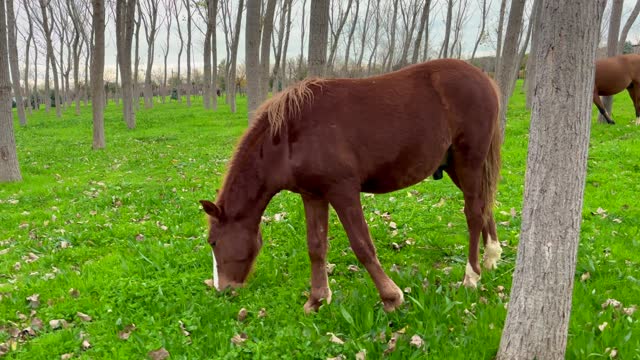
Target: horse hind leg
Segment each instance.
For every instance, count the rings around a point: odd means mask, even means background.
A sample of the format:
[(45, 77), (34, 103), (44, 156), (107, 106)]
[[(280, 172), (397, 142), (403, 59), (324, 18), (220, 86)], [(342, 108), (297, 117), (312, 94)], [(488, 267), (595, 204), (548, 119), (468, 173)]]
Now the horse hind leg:
[(311, 265), (311, 289), (308, 300), (304, 306), (304, 310), (307, 314), (318, 310), (323, 301), (331, 303), (332, 293), (329, 287), (326, 268), (326, 256), (328, 249), (327, 229), (328, 227), (328, 201), (323, 199), (318, 199), (303, 195), (303, 201), (307, 226), (307, 237), (308, 249)]
[(636, 126), (640, 125), (640, 82), (633, 81), (631, 85), (627, 89), (632, 100), (634, 105), (635, 113), (636, 118), (635, 123)]
[(602, 104), (602, 100), (598, 94), (597, 89), (594, 89), (593, 97), (593, 101), (600, 113), (605, 119), (609, 124), (615, 124), (615, 123), (607, 111), (603, 103)]
[(484, 251), (483, 264), (485, 269), (489, 270), (497, 268), (497, 262), (501, 259), (502, 249), (498, 239), (496, 226), (492, 211), (488, 211), (488, 216), (482, 230), (484, 245)]

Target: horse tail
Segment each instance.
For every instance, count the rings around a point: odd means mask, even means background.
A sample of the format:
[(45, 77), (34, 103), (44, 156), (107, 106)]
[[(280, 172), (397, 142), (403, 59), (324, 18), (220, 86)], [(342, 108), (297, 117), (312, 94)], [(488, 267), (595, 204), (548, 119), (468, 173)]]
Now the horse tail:
[(483, 166), (483, 173), (482, 198), (484, 203), (483, 214), (483, 220), (486, 225), (495, 204), (495, 196), (497, 191), (497, 187), (500, 176), (501, 160), (500, 152), (502, 144), (502, 133), (499, 125), (500, 101), (500, 91), (497, 85), (493, 79), (489, 78), (494, 91), (495, 99), (497, 106), (494, 119), (492, 119), (493, 134), (491, 140), (488, 153)]

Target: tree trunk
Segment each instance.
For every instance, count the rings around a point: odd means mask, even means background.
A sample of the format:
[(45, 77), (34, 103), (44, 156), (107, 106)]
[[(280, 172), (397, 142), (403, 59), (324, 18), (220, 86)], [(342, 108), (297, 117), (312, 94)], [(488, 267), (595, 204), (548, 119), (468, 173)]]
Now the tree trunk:
[(310, 13), (309, 39), (308, 60), (309, 68), (308, 72), (310, 76), (316, 76), (321, 77), (325, 76), (327, 57), (328, 25), (330, 0), (311, 0)]
[(203, 87), (203, 106), (206, 110), (211, 108), (210, 102), (211, 100), (211, 36), (212, 28), (215, 24), (210, 23), (208, 14), (210, 10), (209, 9), (210, 5), (208, 0), (207, 3), (207, 10), (206, 25), (206, 29), (203, 41), (204, 41), (203, 52), (203, 66), (204, 72), (203, 76), (204, 80)]
[[(91, 30), (89, 39), (85, 39), (86, 42), (87, 52), (85, 59), (85, 73), (84, 71), (85, 76), (83, 90), (83, 97), (84, 107), (88, 106), (89, 79), (89, 64), (91, 56), (91, 50), (93, 42), (94, 36), (93, 32)], [(118, 56), (116, 52), (116, 72), (118, 75), (118, 66), (119, 62), (117, 60)], [(116, 79), (117, 81), (117, 74)]]
[(136, 125), (135, 115), (133, 105), (134, 98), (131, 69), (131, 49), (133, 38), (136, 0), (117, 0), (116, 5), (116, 22), (117, 34), (116, 38), (117, 44), (117, 52), (122, 85), (123, 115), (124, 119), (129, 129), (134, 129)]
[[(54, 82), (54, 96), (56, 108), (56, 115), (59, 119), (61, 116), (60, 95), (59, 90), (58, 73), (57, 68), (51, 35), (51, 28), (49, 27), (47, 9), (47, 5), (44, 0), (39, 0), (42, 13), (42, 18), (45, 37), (47, 49), (48, 59), (53, 74)], [(49, 93), (46, 93), (47, 98), (51, 98), (50, 97)]]
[(176, 1), (174, 5), (176, 24), (179, 36), (180, 41), (180, 45), (177, 62), (178, 67), (177, 72), (177, 85), (176, 87), (177, 99), (179, 103), (182, 103), (182, 91), (181, 64), (182, 54), (184, 46), (184, 41), (181, 29), (181, 24), (179, 16), (181, 8), (178, 8), (178, 2)]
[(164, 62), (163, 73), (163, 82), (161, 94), (161, 102), (164, 104), (166, 100), (166, 96), (168, 95), (168, 88), (167, 79), (168, 71), (167, 64), (168, 56), (170, 49), (170, 40), (172, 21), (173, 17), (171, 11), (171, 1), (167, 1), (165, 4), (166, 18), (166, 41), (165, 46), (163, 50), (163, 58)]
[(422, 39), (425, 28), (428, 24), (429, 13), (430, 13), (431, 0), (425, 0), (424, 3), (420, 20), (420, 23), (418, 28), (417, 37), (414, 44), (414, 48), (411, 63), (416, 64), (418, 61)]
[(356, 7), (351, 26), (347, 40), (347, 44), (346, 46), (344, 63), (343, 68), (343, 73), (348, 77), (348, 66), (350, 54), (351, 46), (356, 27), (358, 20), (359, 11), (360, 5), (360, 0), (356, 0)]
[(218, 0), (209, 0), (209, 10), (208, 15), (209, 19), (208, 21), (213, 24), (211, 34), (211, 58), (212, 66), (211, 77), (212, 101), (211, 108), (216, 111), (217, 107), (217, 92), (218, 88), (217, 83), (217, 65), (217, 29)]
[(449, 41), (451, 30), (452, 20), (453, 0), (447, 0), (447, 10), (445, 30), (445, 35), (443, 43), (440, 51), (439, 58), (445, 58), (449, 57), (448, 51), (449, 49)]
[(482, 14), (481, 25), (477, 40), (476, 41), (472, 52), (471, 59), (475, 59), (475, 56), (480, 43), (482, 41), (484, 34), (486, 24), (487, 16), (487, 0), (482, 0)]
[(236, 113), (236, 77), (237, 57), (237, 53), (239, 41), (241, 27), (242, 15), (244, 7), (244, 0), (239, 0), (237, 15), (235, 26), (234, 36), (231, 48), (231, 60), (228, 85), (230, 90), (229, 103), (230, 108), (232, 113)]
[(504, 20), (506, 9), (506, 0), (502, 0), (499, 13), (499, 18), (497, 34), (497, 43), (495, 59), (494, 71), (497, 75), (502, 54), (502, 44), (503, 34)]
[(390, 42), (388, 52), (388, 57), (386, 70), (387, 72), (391, 71), (391, 67), (392, 65), (395, 47), (395, 39), (397, 19), (398, 1), (400, 0), (393, 0), (393, 8), (391, 28)]
[(29, 71), (30, 49), (31, 43), (33, 39), (33, 20), (32, 20), (30, 10), (27, 3), (27, 0), (24, 0), (24, 7), (26, 11), (28, 23), (28, 33), (25, 46), (25, 58), (24, 83), (24, 89), (27, 102), (27, 108), (30, 116), (32, 112), (32, 96), (30, 92), (29, 81)]
[(186, 53), (187, 73), (186, 96), (186, 102), (188, 107), (192, 106), (191, 105), (191, 93), (192, 89), (191, 76), (191, 58), (192, 36), (192, 11), (189, 5), (189, 0), (183, 0), (187, 11), (187, 44)]
[(284, 69), (284, 64), (280, 64), (282, 59), (282, 63), (286, 62), (286, 53), (283, 60), (282, 55), (284, 44), (284, 38), (285, 30), (288, 25), (287, 20), (287, 16), (290, 12), (289, 11), (289, 6), (290, 0), (283, 0), (282, 4), (280, 8), (279, 29), (278, 34), (278, 40), (276, 46), (275, 57), (275, 61), (272, 76), (273, 81), (272, 90), (274, 93), (278, 91), (278, 84), (281, 65)]
[(39, 52), (37, 47), (34, 47), (34, 73), (33, 79), (34, 79), (33, 95), (34, 99), (33, 104), (34, 110), (40, 110), (40, 98), (38, 86), (38, 54)]
[(519, 66), (518, 47), (518, 39), (522, 30), (522, 22), (525, 0), (512, 0), (506, 34), (507, 34), (501, 56), (500, 67), (497, 69), (496, 78), (501, 91), (501, 101), (500, 118), (501, 130), (504, 136), (506, 122), (506, 114), (508, 103), (512, 93)]
[(51, 93), (50, 84), (50, 69), (51, 63), (49, 57), (49, 52), (47, 51), (45, 55), (46, 59), (45, 60), (45, 93), (44, 97), (45, 101), (45, 109), (46, 113), (50, 113), (51, 103), (51, 96), (50, 91)]
[(328, 61), (328, 65), (327, 65), (329, 69), (333, 69), (338, 42), (345, 24), (348, 17), (351, 6), (353, 0), (347, 0), (349, 1), (345, 10), (344, 14), (341, 14), (341, 7), (339, 7), (341, 16), (339, 16), (338, 22), (338, 26), (335, 32), (331, 27), (332, 38), (331, 47)]
[[(260, 104), (267, 98), (268, 94), (270, 69), (270, 52), (271, 40), (273, 29), (273, 21), (277, 0), (268, 0), (263, 20), (262, 33), (260, 61), (260, 68), (259, 72), (260, 76), (259, 84), (259, 96), (258, 100)], [(253, 112), (256, 108), (249, 108), (249, 113)]]
[(17, 156), (17, 152), (13, 125), (11, 101), (11, 85), (9, 77), (9, 64), (6, 54), (8, 53), (7, 34), (7, 27), (14, 24), (7, 24), (5, 13), (5, 0), (0, 0), (0, 55), (0, 89), (0, 182), (18, 181), (22, 180)]
[[(573, 286), (580, 229), (590, 130), (590, 120), (595, 58), (600, 23), (604, 0), (587, 1), (566, 0), (562, 2), (545, 1), (541, 13), (542, 19), (549, 19), (541, 29), (539, 36), (540, 48), (546, 50), (535, 53), (538, 69), (545, 69), (536, 74), (536, 96), (533, 103), (522, 218), (522, 227), (508, 311), (497, 359), (563, 359), (565, 355)], [(572, 154), (572, 161), (565, 161), (568, 153)]]
[(374, 43), (373, 48), (369, 57), (367, 68), (367, 75), (370, 75), (373, 69), (374, 64), (374, 60), (376, 57), (377, 50), (379, 42), (380, 18), (380, 0), (377, 0), (375, 13), (376, 13), (375, 25), (374, 36)]
[[(611, 10), (609, 25), (607, 45), (607, 56), (610, 57), (618, 55), (618, 43), (621, 19), (624, 0), (613, 0)], [(612, 96), (602, 97), (603, 104), (607, 113), (611, 114), (612, 110), (613, 98)], [(602, 114), (598, 114), (598, 123), (607, 123), (606, 119)]]
[(302, 6), (301, 27), (301, 34), (300, 51), (300, 55), (298, 65), (298, 76), (302, 76), (302, 68), (304, 57), (304, 53), (305, 31), (305, 26), (306, 22), (305, 19), (306, 6), (307, 0), (303, 0)]
[(618, 54), (622, 54), (624, 49), (624, 45), (627, 39), (628, 34), (635, 21), (640, 13), (640, 0), (638, 0), (635, 5), (626, 22), (621, 32), (617, 50)]
[(24, 105), (22, 91), (20, 84), (20, 69), (18, 63), (17, 41), (15, 15), (13, 7), (13, 0), (6, 0), (6, 5), (8, 38), (9, 56), (13, 89), (13, 91), (16, 101), (16, 105), (20, 126), (26, 126), (27, 122)]
[(280, 88), (284, 88), (286, 85), (286, 71), (285, 73), (287, 61), (286, 54), (287, 54), (290, 35), (291, 25), (292, 24), (291, 19), (293, 0), (286, 0), (288, 12), (287, 10), (286, 30), (284, 42), (284, 46), (282, 54), (282, 69), (280, 72), (280, 79), (279, 84)]
[[(133, 80), (134, 102), (133, 104), (135, 111), (138, 111), (140, 107), (140, 97), (139, 74), (139, 66), (140, 62), (139, 49), (139, 40), (140, 30), (142, 22), (142, 12), (139, 3), (137, 3), (138, 11), (137, 20), (135, 23), (135, 34), (134, 65)], [(139, 1), (137, 0), (129, 0), (132, 1)]]
[(541, 33), (542, 25), (542, 18), (540, 14), (543, 0), (535, 0), (533, 8), (533, 24), (531, 38), (531, 47), (527, 61), (526, 70), (526, 105), (527, 109), (531, 109), (535, 87), (536, 68), (537, 64), (534, 54), (537, 54), (538, 49), (539, 35)]
[(104, 0), (92, 0), (93, 8), (93, 19), (94, 47), (91, 52), (92, 54), (91, 78), (93, 123), (93, 149), (101, 149), (105, 147), (104, 116), (104, 102), (99, 100), (105, 96), (103, 83), (104, 73), (105, 41), (104, 31), (105, 29), (105, 7)]
[(145, 32), (145, 36), (147, 43), (147, 61), (145, 74), (144, 97), (145, 108), (153, 108), (153, 89), (151, 79), (151, 75), (155, 53), (155, 42), (157, 34), (157, 31), (159, 27), (157, 23), (158, 16), (159, 0), (143, 0), (144, 8), (143, 12), (147, 15), (142, 17)]
[(259, 57), (260, 43), (260, 14), (261, 0), (247, 0), (247, 9), (245, 31), (245, 55), (247, 86), (248, 110), (248, 121), (251, 122), (253, 118), (253, 113), (260, 103), (260, 61)]
[[(417, 2), (411, 4), (410, 8), (411, 12), (407, 11), (403, 11), (404, 25), (405, 35), (403, 43), (403, 48), (401, 58), (398, 63), (400, 66), (404, 66), (408, 64), (408, 58), (409, 50), (415, 29), (416, 25), (417, 25), (416, 21), (419, 9)], [(411, 18), (410, 23), (408, 20), (409, 16)], [(403, 9), (405, 5), (401, 5)], [(421, 29), (417, 32), (421, 33)]]

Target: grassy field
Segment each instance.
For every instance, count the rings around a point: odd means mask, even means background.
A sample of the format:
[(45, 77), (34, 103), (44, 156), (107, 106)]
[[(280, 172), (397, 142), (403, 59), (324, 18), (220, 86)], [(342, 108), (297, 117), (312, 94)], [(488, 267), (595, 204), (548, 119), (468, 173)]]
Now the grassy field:
[[(222, 103), (218, 112), (205, 112), (197, 100), (190, 109), (183, 104), (160, 104), (137, 113), (138, 129), (127, 130), (118, 107), (110, 103), (106, 113), (107, 150), (91, 151), (91, 108), (83, 108), (80, 117), (70, 110), (60, 119), (43, 111), (30, 116), (28, 128), (15, 128), (24, 182), (0, 185), (0, 343), (5, 343), (6, 359), (58, 359), (65, 353), (77, 358), (143, 358), (156, 349), (165, 348), (173, 358), (327, 358), (342, 355), (350, 359), (364, 350), (368, 359), (391, 358), (491, 359), (496, 353), (506, 312), (519, 232), (529, 119), (519, 85), (510, 105), (507, 135), (503, 150), (503, 179), (499, 187), (497, 215), (499, 238), (506, 245), (498, 271), (483, 273), (480, 289), (473, 291), (455, 286), (462, 278), (466, 261), (467, 234), (462, 195), (447, 177), (442, 181), (427, 180), (414, 187), (386, 195), (363, 196), (364, 209), (384, 268), (405, 292), (406, 304), (393, 314), (385, 314), (371, 280), (350, 249), (335, 213), (331, 212), (329, 262), (336, 266), (330, 277), (334, 301), (313, 315), (305, 316), (302, 309), (308, 292), (310, 270), (306, 247), (304, 213), (298, 195), (284, 192), (275, 197), (266, 211), (267, 220), (262, 227), (265, 244), (247, 286), (232, 294), (216, 294), (202, 282), (211, 276), (211, 251), (205, 240), (206, 222), (197, 200), (212, 197), (220, 184), (233, 147), (246, 125), (246, 99), (240, 99), (240, 112), (232, 115)], [(628, 316), (632, 304), (640, 305), (640, 127), (632, 126), (633, 110), (626, 94), (620, 94), (614, 105), (615, 127), (593, 123), (583, 221), (567, 355), (568, 359), (603, 358), (640, 359), (640, 311)], [(409, 344), (415, 334), (425, 342), (420, 348)], [(236, 316), (242, 307), (249, 311), (245, 321), (239, 321)], [(397, 333), (395, 351), (388, 351), (388, 342)], [(231, 341), (234, 336), (247, 339), (238, 345)], [(621, 302), (602, 307), (608, 298)], [(343, 344), (330, 341), (332, 332)], [(348, 270), (354, 264), (361, 270)]]

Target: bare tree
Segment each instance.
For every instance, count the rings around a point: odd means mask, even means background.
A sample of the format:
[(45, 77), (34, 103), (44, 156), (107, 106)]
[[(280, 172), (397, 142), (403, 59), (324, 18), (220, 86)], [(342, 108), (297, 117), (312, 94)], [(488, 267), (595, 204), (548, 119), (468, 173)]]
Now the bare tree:
[(292, 23), (291, 18), (293, 0), (284, 0), (287, 5), (287, 12), (286, 29), (284, 43), (284, 47), (282, 51), (282, 60), (281, 58), (282, 66), (282, 71), (280, 71), (280, 78), (278, 82), (279, 86), (285, 86), (286, 79), (284, 70), (288, 48), (289, 41), (290, 37), (290, 32)]
[(94, 44), (91, 52), (92, 56), (91, 77), (93, 124), (93, 149), (101, 149), (105, 147), (104, 116), (104, 102), (100, 100), (105, 97), (104, 90), (104, 68), (105, 46), (105, 7), (104, 0), (92, 0), (93, 10), (93, 22)]
[(446, 16), (445, 35), (443, 43), (440, 51), (439, 58), (445, 58), (449, 57), (449, 43), (451, 31), (452, 22), (453, 2), (455, 0), (447, 0), (447, 11)]
[(311, 0), (310, 13), (309, 42), (308, 59), (310, 76), (324, 76), (326, 71), (327, 55), (327, 48), (329, 21), (329, 0)]
[(31, 44), (33, 40), (33, 21), (31, 16), (31, 12), (29, 8), (26, 0), (24, 0), (23, 4), (27, 18), (28, 30), (27, 34), (23, 36), (25, 44), (25, 66), (23, 80), (24, 78), (24, 88), (25, 96), (27, 100), (27, 109), (30, 115), (32, 110), (31, 101), (31, 97), (29, 83), (29, 67)]
[[(421, 8), (416, 0), (411, 0), (408, 6), (405, 6), (405, 2), (400, 2), (400, 6), (402, 17), (404, 34), (401, 57), (397, 64), (400, 66), (405, 66), (408, 62), (409, 51), (417, 24), (417, 18)], [(417, 31), (421, 34), (421, 30)]]
[(377, 52), (379, 42), (380, 20), (380, 0), (377, 0), (376, 5), (375, 14), (374, 41), (371, 52), (369, 58), (367, 68), (367, 75), (370, 75), (372, 71), (374, 66), (373, 61), (375, 59)]
[(134, 38), (135, 36), (134, 51), (134, 63), (133, 80), (134, 102), (133, 104), (135, 111), (138, 111), (140, 107), (140, 95), (139, 72), (139, 66), (140, 62), (139, 49), (140, 31), (142, 23), (142, 12), (140, 6), (139, 0), (134, 0), (137, 4), (137, 17), (134, 22), (135, 28)]
[[(335, 56), (339, 40), (343, 29), (349, 14), (349, 13), (353, 0), (349, 0), (345, 10), (340, 6), (335, 6), (331, 8), (333, 16), (333, 9), (338, 8), (338, 15), (335, 21), (333, 17), (334, 16), (329, 17), (331, 34), (331, 47), (328, 61), (327, 65), (329, 69), (332, 69), (335, 60)], [(334, 25), (337, 27), (334, 30)], [(397, 2), (399, 0), (393, 0)], [(313, 0), (312, 5), (313, 7)]]
[(158, 11), (160, 4), (160, 0), (138, 0), (141, 1), (142, 18), (147, 46), (147, 60), (145, 76), (144, 96), (145, 108), (153, 108), (153, 91), (151, 79), (151, 74), (154, 60), (155, 50), (155, 43), (157, 32), (162, 24), (162, 21), (158, 22)]
[[(267, 3), (262, 23), (261, 40), (260, 64), (259, 75), (260, 76), (259, 85), (258, 102), (260, 103), (266, 99), (268, 94), (270, 67), (270, 45), (273, 28), (273, 22), (276, 4), (276, 0), (268, 0)], [(256, 108), (250, 108), (249, 111), (252, 112)]]
[[(536, 95), (534, 99), (530, 132), (521, 233), (507, 317), (503, 332), (497, 359), (563, 359), (565, 354), (580, 228), (587, 163), (595, 56), (598, 39), (598, 26), (605, 1), (566, 0), (562, 2), (544, 1), (540, 15), (546, 20), (539, 39), (542, 50), (534, 54), (539, 70), (536, 75)], [(566, 161), (566, 153), (572, 153), (572, 161)]]
[(386, 71), (390, 71), (392, 65), (395, 47), (397, 19), (398, 3), (399, 0), (393, 0), (393, 11), (392, 13), (390, 34), (389, 47), (387, 54), (388, 54), (388, 59), (386, 63)]
[[(42, 16), (42, 26), (44, 30), (45, 37), (47, 49), (48, 59), (48, 64), (50, 64), (51, 69), (53, 73), (54, 83), (54, 94), (56, 110), (56, 116), (61, 118), (61, 107), (58, 77), (58, 70), (55, 57), (52, 39), (51, 38), (51, 28), (49, 27), (48, 14), (48, 4), (43, 0), (39, 0)], [(49, 98), (49, 95), (47, 91), (46, 98)]]
[[(619, 46), (618, 45), (619, 34), (624, 0), (612, 0), (611, 12), (607, 38), (607, 56), (610, 57), (618, 55)], [(613, 96), (602, 97), (603, 104), (607, 113), (611, 115), (613, 100)], [(602, 114), (598, 114), (598, 123), (607, 123), (606, 119)]]
[(123, 117), (129, 129), (135, 128), (136, 122), (133, 104), (134, 99), (131, 69), (131, 50), (133, 38), (136, 0), (116, 0), (116, 32), (117, 54), (122, 85), (123, 111)]
[[(420, 51), (423, 35), (424, 32), (427, 31), (427, 35), (429, 30), (425, 30), (428, 26), (431, 3), (431, 0), (424, 0), (424, 4), (422, 8), (422, 12), (421, 16), (416, 39), (414, 44), (414, 48), (411, 63), (417, 63)], [(425, 49), (428, 45), (428, 42), (425, 38)]]
[(486, 20), (487, 22), (488, 11), (491, 7), (491, 0), (487, 4), (487, 0), (481, 0), (481, 6), (480, 4), (481, 14), (481, 23), (479, 33), (472, 52), (471, 59), (475, 59), (476, 52), (481, 42), (485, 36)]
[(500, 66), (499, 65), (501, 59), (502, 53), (502, 42), (504, 31), (503, 26), (504, 28), (504, 21), (506, 10), (506, 0), (501, 0), (501, 4), (499, 12), (499, 19), (497, 33), (496, 49), (495, 62), (494, 71), (497, 72)]
[(506, 32), (507, 36), (505, 40), (504, 47), (502, 51), (501, 58), (496, 74), (496, 79), (501, 91), (501, 99), (500, 103), (504, 104), (500, 110), (500, 122), (503, 135), (506, 123), (506, 113), (508, 101), (512, 94), (519, 66), (518, 45), (518, 39), (522, 31), (522, 22), (525, 0), (512, 0)]
[(618, 52), (619, 54), (623, 53), (624, 45), (627, 39), (628, 34), (631, 28), (635, 22), (637, 18), (640, 13), (640, 0), (638, 0), (635, 5), (628, 18), (621, 32), (619, 41), (618, 46)]
[(358, 20), (360, 5), (360, 0), (355, 0), (356, 2), (355, 12), (352, 14), (352, 18), (351, 27), (347, 39), (347, 43), (345, 51), (344, 63), (343, 68), (343, 73), (348, 75), (348, 65), (352, 43)]
[(275, 49), (275, 61), (272, 76), (274, 82), (272, 87), (274, 92), (278, 90), (278, 85), (283, 83), (281, 78), (284, 74), (284, 69), (286, 60), (286, 56), (289, 34), (291, 23), (291, 12), (292, 0), (283, 0), (280, 10), (279, 21), (279, 28), (277, 31), (278, 40)]
[(260, 97), (260, 37), (261, 33), (260, 28), (260, 14), (261, 0), (247, 0), (247, 9), (245, 29), (245, 60), (247, 76), (248, 119), (249, 123), (253, 117), (253, 113), (260, 103), (259, 95)]
[(187, 34), (186, 55), (187, 71), (186, 98), (187, 107), (191, 107), (191, 93), (192, 89), (191, 74), (192, 76), (191, 67), (191, 59), (192, 37), (192, 20), (193, 12), (189, 5), (189, 0), (182, 0), (185, 7), (187, 11)]
[(22, 92), (20, 84), (20, 69), (18, 63), (17, 41), (15, 13), (13, 7), (13, 0), (6, 0), (8, 39), (9, 57), (13, 90), (16, 101), (19, 120), (21, 126), (26, 126), (27, 123)]
[(243, 8), (244, 10), (244, 0), (239, 0), (238, 8), (236, 18), (235, 25), (235, 29), (233, 35), (233, 39), (231, 47), (231, 60), (228, 85), (230, 90), (229, 93), (229, 105), (232, 113), (236, 113), (236, 83), (237, 61), (237, 53), (239, 41), (241, 27)]
[(0, 102), (0, 182), (18, 181), (22, 180), (17, 155), (12, 116), (11, 99), (11, 85), (9, 77), (9, 72), (7, 35), (7, 27), (13, 24), (7, 24), (5, 13), (5, 0), (0, 0)]
[(161, 101), (164, 105), (168, 87), (167, 82), (167, 75), (168, 69), (167, 64), (168, 56), (170, 48), (170, 39), (172, 23), (173, 16), (172, 15), (172, 0), (165, 0), (164, 4), (165, 12), (166, 34), (166, 39), (165, 44), (162, 48), (164, 64), (163, 67), (163, 82), (161, 94)]
[(461, 58), (462, 40), (462, 32), (464, 25), (468, 19), (467, 14), (468, 0), (458, 0), (458, 8), (456, 14), (456, 19), (454, 23), (453, 40), (451, 45), (451, 49), (449, 53), (449, 57), (454, 57)]
[(302, 67), (304, 56), (305, 31), (305, 26), (306, 20), (305, 19), (306, 6), (307, 0), (303, 0), (302, 7), (301, 5), (302, 10), (301, 23), (301, 33), (300, 52), (298, 66), (298, 74), (302, 74)]
[(177, 62), (178, 66), (177, 71), (177, 77), (178, 83), (176, 89), (177, 98), (178, 102), (182, 103), (182, 85), (181, 68), (181, 64), (182, 54), (184, 46), (184, 40), (181, 27), (180, 15), (182, 8), (182, 2), (178, 1), (168, 0), (173, 2), (174, 8), (173, 6), (176, 23), (177, 28), (180, 41), (180, 47), (178, 53), (178, 57)]
[(211, 107), (213, 110), (217, 110), (217, 75), (217, 24), (218, 4), (218, 0), (208, 0), (208, 23), (212, 24), (211, 35), (211, 60), (212, 64), (211, 75), (212, 102)]

